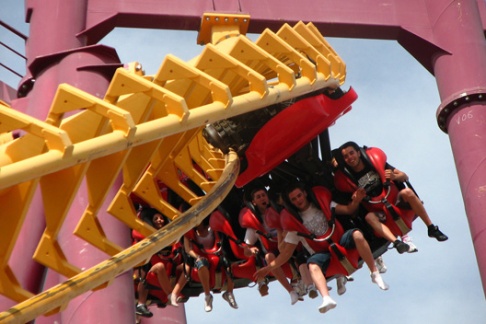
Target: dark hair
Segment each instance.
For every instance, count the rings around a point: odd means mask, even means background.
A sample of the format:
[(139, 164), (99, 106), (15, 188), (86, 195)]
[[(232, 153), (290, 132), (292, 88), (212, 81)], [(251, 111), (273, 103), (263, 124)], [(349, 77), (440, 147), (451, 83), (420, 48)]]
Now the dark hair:
[(266, 192), (267, 194), (267, 190), (266, 188), (262, 186), (257, 186), (259, 187), (254, 187), (250, 192), (249, 197), (252, 201), (253, 199), (253, 197), (256, 192), (262, 190)]
[(333, 150), (334, 155), (333, 155), (338, 165), (337, 168), (343, 170), (347, 169), (346, 168), (346, 164), (343, 157), (342, 152), (345, 148), (351, 147), (355, 149), (357, 152), (361, 152), (361, 148), (357, 143), (352, 141), (348, 141), (340, 146), (338, 149)]
[(287, 209), (298, 221), (302, 223), (302, 219), (298, 212), (296, 208), (290, 200), (289, 195), (293, 190), (299, 189), (303, 192), (304, 192), (308, 193), (307, 186), (304, 182), (298, 181), (294, 182), (292, 182), (287, 185), (284, 192), (283, 200), (285, 209)]
[(154, 215), (159, 214), (163, 216), (165, 224), (169, 223), (168, 222), (168, 220), (166, 216), (165, 216), (155, 208), (145, 208), (141, 210), (140, 215), (140, 219), (147, 223), (153, 227), (154, 227), (153, 220)]
[(339, 155), (342, 151), (342, 150), (346, 148), (351, 146), (352, 147), (357, 151), (361, 150), (360, 149), (360, 147), (356, 142), (350, 141), (348, 141), (340, 146), (338, 150), (339, 150)]
[(288, 202), (290, 202), (289, 198), (289, 194), (296, 189), (299, 189), (305, 192), (307, 191), (307, 187), (305, 183), (298, 181), (297, 182), (293, 182), (288, 184), (284, 192), (285, 193), (284, 200)]

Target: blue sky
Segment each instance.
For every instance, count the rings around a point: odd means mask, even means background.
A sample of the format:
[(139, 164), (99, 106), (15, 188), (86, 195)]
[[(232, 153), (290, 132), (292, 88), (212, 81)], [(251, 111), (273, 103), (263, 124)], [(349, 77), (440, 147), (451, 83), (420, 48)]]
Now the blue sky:
[[(233, 310), (216, 294), (212, 313), (203, 312), (203, 298), (192, 298), (186, 305), (187, 323), (211, 323), (231, 319), (231, 323), (287, 323), (324, 321), (328, 323), (480, 323), (486, 321), (485, 300), (448, 137), (437, 126), (435, 114), (440, 102), (434, 78), (394, 41), (382, 41), (326, 38), (347, 65), (347, 77), (343, 89), (354, 88), (359, 96), (351, 112), (340, 119), (330, 129), (331, 143), (334, 148), (350, 139), (364, 145), (381, 147), (387, 154), (389, 162), (407, 173), (423, 201), (432, 219), (450, 237), (447, 242), (441, 243), (427, 237), (426, 226), (416, 220), (411, 236), (419, 249), (418, 253), (400, 255), (393, 250), (383, 255), (389, 271), (383, 277), (390, 286), (389, 291), (381, 291), (371, 283), (368, 270), (364, 268), (354, 273), (355, 281), (348, 284), (347, 294), (338, 297), (335, 287), (330, 294), (338, 303), (337, 308), (323, 315), (316, 311), (321, 299), (306, 300), (291, 307), (289, 296), (277, 282), (270, 284), (270, 295), (262, 298), (254, 287), (234, 291), (240, 309)], [(199, 54), (203, 48), (196, 44), (197, 32), (134, 30), (118, 29), (100, 42), (115, 48), (123, 62), (139, 61), (148, 75), (155, 73), (166, 54), (173, 54), (186, 61)], [(27, 33), (29, 28), (23, 22), (23, 1), (4, 0), (0, 19)], [(22, 74), (25, 70), (23, 63), (0, 48), (0, 62), (15, 67)], [(15, 86), (20, 79), (0, 67), (0, 79)], [(0, 28), (0, 41), (5, 42), (10, 39), (5, 31)], [(329, 285), (336, 287), (334, 280)]]

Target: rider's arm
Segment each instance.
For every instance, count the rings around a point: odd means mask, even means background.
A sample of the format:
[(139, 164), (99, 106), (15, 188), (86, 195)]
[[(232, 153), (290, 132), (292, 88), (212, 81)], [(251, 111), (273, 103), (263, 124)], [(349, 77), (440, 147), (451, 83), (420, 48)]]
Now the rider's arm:
[(395, 168), (391, 169), (386, 169), (385, 172), (385, 176), (390, 179), (390, 180), (395, 181), (403, 182), (408, 181), (408, 177), (406, 173), (402, 171)]
[(270, 271), (281, 266), (287, 262), (291, 257), (297, 245), (290, 243), (286, 243), (282, 250), (281, 250), (279, 255), (272, 261), (267, 265)]
[(284, 247), (286, 243), (284, 241), (285, 236), (287, 232), (280, 229), (277, 229), (277, 234), (278, 246), (278, 250), (281, 252)]
[(187, 254), (193, 258), (197, 260), (200, 256), (193, 250), (192, 245), (192, 244), (188, 238), (184, 238), (184, 248)]
[[(296, 233), (297, 232), (290, 232), (286, 234), (285, 244), (279, 255), (272, 261), (266, 266), (259, 269), (254, 275), (255, 279), (258, 281), (263, 278), (274, 269), (278, 268), (287, 262), (293, 254), (298, 243), (293, 243), (295, 240), (300, 241)], [(291, 241), (287, 240), (288, 236), (292, 236), (293, 240)]]
[(352, 196), (352, 200), (349, 204), (345, 205), (339, 204), (335, 204), (335, 211), (337, 214), (344, 215), (350, 215), (354, 214), (357, 210), (362, 199), (366, 196), (366, 192), (363, 188), (359, 188)]
[(255, 230), (251, 228), (247, 228), (246, 231), (244, 241), (246, 243), (244, 246), (244, 252), (245, 256), (250, 256), (258, 254), (259, 251), (257, 247), (255, 246), (254, 245), (258, 239), (258, 235)]

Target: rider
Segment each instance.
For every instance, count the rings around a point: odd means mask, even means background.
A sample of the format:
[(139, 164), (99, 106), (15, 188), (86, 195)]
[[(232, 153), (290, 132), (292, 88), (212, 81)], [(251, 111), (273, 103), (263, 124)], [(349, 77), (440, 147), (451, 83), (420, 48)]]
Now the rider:
[[(209, 217), (207, 217), (196, 227), (189, 232), (184, 237), (184, 246), (186, 253), (192, 258), (192, 264), (196, 267), (198, 276), (203, 288), (205, 295), (205, 312), (212, 312), (212, 307), (213, 297), (211, 293), (211, 276), (210, 267), (217, 266), (219, 259), (211, 263), (208, 252), (218, 246), (219, 242), (218, 236), (212, 229), (209, 224)], [(238, 308), (233, 292), (234, 286), (234, 282), (228, 274), (226, 277), (227, 289), (222, 296), (234, 310)], [(216, 258), (218, 256), (212, 255)], [(212, 271), (217, 270), (213, 268)]]
[[(271, 228), (268, 224), (267, 217), (275, 216), (278, 217), (278, 212), (271, 206), (267, 191), (264, 187), (257, 187), (250, 191), (250, 198), (254, 211), (248, 207), (244, 207), (241, 211), (239, 216), (239, 220), (241, 227), (246, 228), (245, 236), (244, 240), (246, 244), (244, 249), (247, 256), (258, 256), (260, 251), (255, 244), (259, 239), (264, 251), (266, 264), (273, 261), (278, 253), (278, 246), (277, 229)], [(289, 293), (291, 298), (291, 305), (294, 305), (299, 300), (299, 296), (287, 279), (282, 267), (276, 267), (272, 272), (274, 276)], [(262, 296), (268, 295), (268, 286), (265, 281), (259, 281), (259, 291)], [(276, 240), (275, 244), (271, 244), (271, 240)]]
[[(355, 179), (358, 186), (362, 188), (367, 188), (367, 192), (376, 192), (381, 190), (382, 184), (378, 170), (369, 165), (364, 163), (360, 147), (354, 142), (348, 142), (338, 147), (341, 154), (348, 172)], [(397, 207), (410, 207), (416, 215), (419, 216), (428, 228), (428, 236), (436, 238), (439, 241), (445, 241), (449, 238), (439, 230), (438, 226), (434, 225), (431, 220), (421, 201), (412, 189), (406, 187), (398, 191), (397, 202), (394, 202)], [(377, 212), (373, 212), (366, 216), (367, 222), (379, 233), (390, 240), (395, 241), (395, 236), (390, 237), (389, 229), (380, 222), (380, 218), (383, 217), (383, 213)], [(389, 164), (385, 162), (385, 178), (393, 183), (402, 183), (408, 181), (407, 174), (393, 167)], [(405, 243), (395, 246), (400, 253), (407, 251), (404, 246)]]
[[(177, 296), (172, 294), (172, 288), (168, 273), (167, 268), (172, 260), (168, 256), (172, 255), (173, 250), (173, 246), (171, 245), (158, 252), (158, 253), (151, 258), (151, 262), (139, 269), (140, 273), (140, 278), (145, 278), (147, 273), (154, 273), (156, 276), (161, 288), (167, 296), (169, 305), (177, 306), (176, 300)], [(143, 208), (140, 213), (140, 218), (153, 227), (158, 230), (167, 225), (168, 219), (161, 214), (158, 210), (151, 208)], [(148, 290), (143, 279), (139, 281), (137, 288), (138, 296), (138, 301), (136, 307), (136, 314), (145, 317), (151, 317), (154, 315), (148, 309), (146, 305), (148, 294)], [(133, 230), (132, 235), (134, 242), (144, 238), (142, 235)], [(186, 282), (185, 276), (181, 275), (178, 280), (177, 285), (184, 286)]]

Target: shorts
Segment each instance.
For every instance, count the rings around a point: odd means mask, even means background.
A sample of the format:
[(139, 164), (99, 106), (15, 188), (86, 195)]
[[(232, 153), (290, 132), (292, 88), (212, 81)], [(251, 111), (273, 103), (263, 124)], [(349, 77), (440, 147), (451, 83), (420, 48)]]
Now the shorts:
[[(328, 252), (318, 252), (310, 256), (307, 260), (307, 264), (313, 263), (318, 265), (321, 269), (324, 274), (330, 263), (331, 258), (331, 254)], [(347, 249), (355, 248), (355, 243), (352, 234), (356, 231), (360, 230), (355, 228), (356, 229), (351, 229), (346, 231), (341, 238), (339, 244)]]
[(203, 258), (198, 259), (194, 259), (194, 266), (199, 270), (204, 266), (209, 268), (209, 264), (210, 266), (208, 259), (203, 257)]
[(304, 248), (303, 249), (299, 251), (294, 253), (294, 257), (297, 264), (299, 267), (301, 264), (305, 264), (310, 256), (309, 252)]

